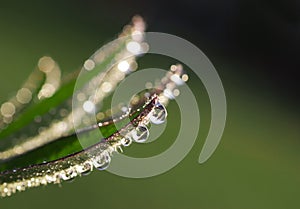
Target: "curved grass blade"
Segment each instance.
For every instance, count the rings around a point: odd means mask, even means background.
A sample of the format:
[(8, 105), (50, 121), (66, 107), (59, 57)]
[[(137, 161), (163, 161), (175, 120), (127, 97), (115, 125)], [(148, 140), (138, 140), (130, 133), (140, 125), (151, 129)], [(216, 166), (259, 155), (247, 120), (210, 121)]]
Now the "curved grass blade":
[[(68, 136), (63, 137), (58, 140), (51, 143), (46, 146), (40, 148), (35, 150), (28, 153), (24, 156), (22, 155), (14, 158), (4, 163), (0, 164), (0, 172), (8, 169), (13, 169), (33, 164), (41, 163), (44, 161), (49, 161), (57, 159), (69, 154), (82, 150), (82, 146), (78, 140), (75, 133)], [(77, 134), (81, 135), (85, 135), (84, 142), (89, 146), (97, 142), (97, 137), (99, 136), (97, 132), (99, 128), (103, 137), (107, 137), (118, 131), (116, 127), (122, 127), (128, 122), (129, 112), (122, 112), (117, 116), (116, 116), (99, 121), (97, 124), (90, 126), (78, 131)], [(136, 110), (145, 103), (148, 101), (144, 95), (159, 95), (160, 101), (166, 106), (169, 98), (170, 100), (168, 93), (166, 96), (164, 91), (168, 85), (168, 87), (173, 86), (174, 89), (168, 89), (172, 92), (176, 87), (171, 79), (172, 75), (176, 74), (178, 75), (182, 74), (182, 68), (178, 65), (177, 71), (171, 71), (167, 72), (165, 77), (162, 78), (155, 88), (146, 90), (135, 96), (135, 98), (138, 98), (138, 103), (132, 104), (132, 109), (130, 113), (132, 117), (135, 117), (138, 112), (134, 112), (133, 110)], [(49, 153), (46, 157), (45, 153)], [(129, 119), (132, 120), (133, 118)]]
[(86, 149), (56, 160), (44, 163), (32, 165), (27, 167), (5, 171), (0, 174), (1, 179), (0, 182), (0, 196), (9, 196), (17, 191), (23, 191), (27, 188), (34, 187), (51, 183), (55, 184), (72, 179), (77, 176), (91, 171), (95, 168), (102, 170), (106, 168), (109, 164), (112, 153), (120, 149), (121, 145), (127, 146), (130, 144), (125, 140), (132, 140), (131, 137), (136, 140), (133, 135), (139, 127), (146, 127), (149, 122), (153, 110), (155, 109), (158, 102), (158, 98), (155, 94), (142, 106), (141, 110), (129, 114), (134, 117), (130, 122), (117, 131), (116, 131), (111, 135)]
[(29, 107), (45, 99), (50, 97), (59, 89), (61, 82), (61, 72), (59, 67), (55, 61), (51, 58), (45, 56), (40, 59), (38, 63), (38, 67), (32, 72), (26, 81), (13, 97), (6, 102), (1, 105), (0, 120), (0, 134), (6, 130), (11, 124), (17, 118)]
[[(71, 101), (70, 97), (73, 93), (74, 86), (76, 81), (76, 88), (79, 89), (83, 88), (83, 92), (88, 93), (90, 88), (95, 88), (95, 85), (101, 85), (101, 82), (96, 82), (105, 75), (102, 73), (108, 71), (104, 80), (114, 86), (122, 80), (118, 79), (110, 79), (116, 77), (124, 77), (125, 72), (113, 69), (109, 69), (111, 64), (115, 59), (119, 59), (125, 56), (124, 53), (126, 52), (125, 43), (129, 39), (128, 32), (133, 33), (136, 29), (135, 23), (134, 21), (130, 31), (128, 31), (128, 26), (121, 35), (126, 37), (117, 41), (116, 43), (105, 46), (94, 55), (91, 59), (87, 60), (84, 66), (85, 70), (79, 81), (74, 79), (65, 85), (52, 97), (34, 106), (21, 116), (4, 130), (0, 134), (0, 138), (4, 138), (8, 143), (1, 146), (3, 151), (0, 151), (0, 162), (23, 154), (67, 135), (74, 133), (73, 125), (74, 119), (71, 114), (82, 115), (83, 118), (86, 113), (79, 110), (75, 110), (54, 118), (50, 115), (52, 118), (52, 122), (46, 121), (49, 125), (44, 127), (40, 124), (30, 123), (38, 114), (38, 116), (47, 114), (53, 107), (60, 105), (60, 108), (66, 112), (71, 109)], [(32, 130), (30, 136), (23, 136), (24, 130)], [(97, 103), (101, 103), (108, 94), (99, 97)], [(26, 126), (28, 123), (31, 127)], [(40, 132), (37, 135), (36, 132)], [(12, 144), (16, 144), (13, 147)]]
[[(178, 75), (182, 74), (182, 69), (180, 65), (177, 66), (178, 71), (171, 71), (166, 74), (166, 77), (162, 78), (161, 83), (153, 89), (143, 93), (139, 96), (140, 100), (138, 105), (134, 107), (134, 111), (128, 112), (126, 115), (131, 119), (129, 123), (124, 124), (122, 128), (118, 130), (112, 126), (116, 123), (122, 123), (123, 117), (100, 122), (97, 126), (82, 130), (79, 134), (84, 134), (89, 133), (89, 137), (93, 138), (93, 134), (90, 134), (93, 131), (98, 127), (107, 131), (110, 130), (111, 135), (103, 139), (98, 141), (86, 149), (75, 152), (67, 156), (59, 158), (53, 161), (30, 165), (27, 167), (9, 170), (0, 173), (0, 196), (8, 196), (19, 191), (23, 191), (28, 188), (41, 186), (51, 183), (58, 184), (62, 182), (71, 180), (77, 176), (85, 175), (90, 172), (95, 168), (102, 170), (106, 168), (109, 165), (113, 152), (122, 151), (121, 146), (129, 146), (133, 140), (137, 142), (148, 137), (149, 132), (147, 127), (151, 121), (152, 123), (156, 123), (158, 118), (161, 120), (161, 115), (165, 118), (167, 114), (165, 108), (159, 103), (163, 101), (166, 105), (169, 99), (171, 99), (168, 94), (163, 94), (167, 86), (177, 87), (171, 79), (172, 75)], [(145, 99), (144, 95), (152, 95), (150, 99)], [(63, 139), (55, 142), (63, 142)], [(64, 145), (70, 145), (69, 141)], [(64, 140), (71, 140), (68, 137)], [(143, 134), (138, 135), (138, 131)], [(69, 137), (74, 139), (74, 135)], [(80, 145), (76, 147), (80, 150)], [(142, 107), (138, 106), (143, 103)], [(161, 114), (157, 114), (159, 110)]]
[[(9, 196), (18, 191), (23, 191), (27, 188), (70, 180), (77, 176), (83, 175), (95, 169), (104, 170), (109, 165), (113, 152), (122, 151), (121, 146), (129, 146), (132, 141), (139, 142), (145, 141), (149, 134), (148, 126), (150, 122), (155, 123), (165, 118), (167, 114), (163, 104), (167, 104), (169, 99), (174, 99), (164, 90), (173, 91), (177, 84), (171, 79), (172, 75), (182, 75), (183, 71), (180, 65), (174, 66), (154, 89), (149, 89), (140, 96), (138, 98), (138, 105), (133, 107), (130, 111), (118, 117), (98, 122), (96, 126), (92, 120), (82, 124), (75, 120), (72, 114), (80, 115), (80, 119), (88, 119), (89, 115), (80, 108), (76, 108), (71, 111), (67, 112), (71, 105), (71, 97), (73, 93), (80, 102), (85, 102), (93, 94), (89, 91), (100, 84), (100, 91), (95, 93), (93, 103), (96, 107), (110, 94), (120, 81), (125, 78), (126, 72), (119, 66), (110, 66), (117, 60), (125, 58), (128, 65), (134, 62), (135, 56), (129, 58), (125, 47), (128, 40), (128, 32), (133, 33), (144, 28), (141, 18), (134, 18), (132, 27), (125, 27), (123, 34), (124, 39), (99, 51), (84, 63), (84, 73), (79, 81), (74, 78), (65, 83), (56, 93), (44, 99), (48, 94), (41, 88), (37, 97), (41, 100), (33, 104), (0, 133), (1, 144), (7, 142), (8, 146), (0, 151), (0, 171), (0, 196)], [(32, 131), (32, 135), (21, 138), (16, 137), (16, 134), (21, 134), (31, 125), (36, 125), (37, 120), (52, 114), (57, 111), (65, 113), (49, 119), (50, 125), (45, 127), (39, 121), (37, 127)], [(76, 136), (73, 121), (77, 128), (83, 127), (76, 133), (84, 136), (84, 141), (91, 145), (87, 148), (83, 149)], [(97, 134), (99, 128), (105, 138), (100, 140)], [(110, 90), (106, 91), (105, 84), (110, 83)], [(129, 122), (123, 118), (130, 117)], [(16, 145), (10, 147), (11, 143)]]

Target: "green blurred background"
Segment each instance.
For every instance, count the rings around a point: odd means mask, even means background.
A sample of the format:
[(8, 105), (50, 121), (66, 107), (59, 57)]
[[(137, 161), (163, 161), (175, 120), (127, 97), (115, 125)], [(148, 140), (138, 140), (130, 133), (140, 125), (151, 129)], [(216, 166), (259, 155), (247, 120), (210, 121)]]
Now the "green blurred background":
[[(73, 183), (65, 183), (60, 187), (55, 185), (34, 189), (0, 200), (0, 208), (131, 208), (196, 208), (203, 209), (226, 208), (256, 208), (269, 209), (300, 208), (300, 168), (299, 93), (298, 89), (299, 49), (300, 7), (298, 1), (216, 1), (202, 1), (194, 2), (189, 0), (168, 2), (156, 1), (149, 2), (137, 1), (105, 1), (88, 0), (84, 1), (17, 1), (8, 4), (0, 0), (0, 68), (1, 72), (0, 93), (0, 101), (3, 101), (16, 91), (33, 69), (41, 56), (50, 55), (58, 62), (64, 73), (79, 69), (86, 59), (105, 43), (113, 39), (134, 14), (139, 14), (145, 17), (148, 24), (148, 31), (156, 31), (174, 34), (186, 39), (198, 46), (209, 58), (215, 66), (223, 82), (228, 102), (228, 118), (222, 141), (213, 156), (203, 166), (196, 163), (208, 130), (210, 119), (209, 101), (204, 88), (198, 79), (192, 76), (189, 84), (198, 100), (202, 123), (198, 139), (192, 150), (183, 161), (170, 171), (161, 175), (145, 179), (130, 179), (114, 175), (107, 172), (94, 172), (87, 177), (77, 178)], [(167, 133), (163, 137), (150, 144), (131, 146), (125, 153), (136, 156), (150, 156), (166, 149), (172, 142), (172, 135)], [(154, 59), (145, 57), (140, 59), (140, 67), (168, 67), (172, 62), (168, 59)], [(168, 124), (172, 127), (178, 127), (179, 119), (176, 115), (177, 105), (172, 103), (168, 109), (169, 115)]]

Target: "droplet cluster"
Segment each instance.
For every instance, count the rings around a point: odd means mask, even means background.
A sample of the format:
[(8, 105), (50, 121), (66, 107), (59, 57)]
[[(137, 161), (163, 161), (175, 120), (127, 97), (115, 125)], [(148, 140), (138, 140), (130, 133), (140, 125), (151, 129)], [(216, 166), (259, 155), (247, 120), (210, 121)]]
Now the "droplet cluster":
[(34, 102), (39, 102), (39, 101), (52, 96), (60, 86), (61, 78), (61, 72), (59, 67), (55, 61), (51, 57), (44, 56), (39, 60), (37, 69), (32, 72), (27, 80), (23, 85), (12, 98), (5, 102), (0, 105), (0, 130), (6, 128), (14, 119), (29, 103)]
[[(94, 113), (97, 117), (103, 115), (103, 112), (98, 112), (105, 97), (109, 96), (120, 82), (124, 79), (126, 75), (136, 70), (137, 66), (135, 58), (138, 54), (147, 52), (147, 44), (143, 42), (143, 33), (145, 28), (143, 19), (137, 16), (132, 19), (132, 24), (125, 27), (123, 31), (119, 36), (126, 38), (118, 40), (113, 44), (107, 44), (95, 53), (90, 59), (86, 60), (83, 66), (83, 73), (94, 73), (99, 65), (109, 60), (109, 63), (120, 63), (100, 73), (89, 80), (86, 85), (78, 89), (79, 91), (75, 93), (75, 101), (79, 102), (78, 108), (72, 109), (72, 112), (67, 110), (72, 108), (72, 99), (68, 99), (65, 105), (68, 108), (61, 108), (58, 110), (61, 117), (57, 118), (52, 114), (46, 114), (42, 116), (38, 116), (34, 119), (35, 123), (32, 123), (25, 127), (26, 131), (21, 130), (15, 135), (7, 136), (9, 142), (4, 145), (0, 143), (0, 160), (8, 160), (28, 152), (67, 135), (74, 133), (74, 125), (76, 130), (92, 125), (95, 121)], [(53, 96), (60, 84), (60, 71), (55, 61), (51, 58), (45, 56), (40, 59), (38, 63), (38, 73), (45, 73), (45, 82), (40, 85), (39, 90), (36, 94), (37, 100), (42, 100)], [(3, 116), (3, 126), (5, 126), (13, 121), (13, 117), (18, 110), (16, 105), (11, 102), (6, 102), (0, 108), (0, 131), (1, 129), (1, 116)], [(140, 45), (138, 53), (134, 53), (126, 47), (132, 41)], [(24, 97), (30, 93), (23, 89), (17, 94), (17, 98), (22, 98), (22, 101), (28, 100)], [(31, 79), (29, 85), (36, 81)], [(108, 110), (104, 117), (109, 115)]]
[(0, 196), (4, 197), (6, 196), (10, 196), (15, 193), (17, 192), (24, 191), (28, 188), (38, 187), (43, 185), (52, 184), (59, 184), (63, 181), (70, 181), (74, 179), (75, 177), (89, 174), (93, 169), (93, 165), (91, 161), (87, 160), (85, 161), (81, 163), (59, 171), (53, 172), (49, 169), (48, 168), (46, 172), (42, 172), (46, 170), (42, 170), (41, 172), (35, 172), (32, 176), (34, 177), (20, 179), (16, 181), (9, 182), (9, 183), (5, 182), (1, 183), (0, 188)]
[[(75, 177), (89, 174), (93, 169), (104, 170), (108, 168), (114, 152), (122, 152), (122, 147), (129, 147), (133, 142), (142, 143), (146, 142), (149, 136), (149, 129), (150, 123), (155, 124), (160, 124), (164, 123), (167, 117), (167, 112), (165, 107), (170, 99), (173, 99), (180, 94), (177, 86), (182, 85), (188, 80), (188, 76), (184, 73), (181, 65), (172, 65), (170, 70), (160, 82), (154, 85), (150, 83), (146, 83), (147, 88), (153, 88), (156, 90), (147, 92), (145, 95), (148, 99), (143, 106), (136, 110), (141, 113), (126, 125), (111, 136), (88, 148), (82, 151), (54, 161), (32, 166), (25, 168), (0, 173), (0, 196), (10, 196), (14, 193), (30, 188), (50, 184), (59, 184), (64, 181), (72, 181)], [(75, 99), (82, 103), (81, 109), (77, 112), (88, 114), (95, 113), (98, 104), (93, 101), (101, 101), (103, 97), (114, 89), (117, 83), (123, 79), (126, 73), (135, 69), (132, 60), (123, 60), (115, 67), (121, 76), (116, 78), (116, 82), (107, 80), (100, 85), (100, 92), (92, 102), (89, 96), (83, 92), (78, 92)], [(44, 140), (40, 142), (39, 146), (62, 136), (62, 134), (70, 130), (73, 119), (70, 113), (65, 113), (66, 120), (59, 121), (52, 124), (48, 128), (39, 130), (39, 137)], [(126, 50), (130, 53), (136, 55), (142, 53), (147, 49), (147, 45), (140, 41), (144, 39), (142, 33), (144, 25), (139, 18), (134, 19), (135, 24), (134, 31), (130, 27), (132, 38), (126, 45)], [(84, 64), (85, 71), (92, 71), (96, 66), (97, 62), (101, 62), (105, 57), (100, 51), (91, 59), (87, 60)], [(130, 115), (130, 108), (126, 107), (122, 116), (116, 119), (109, 121), (97, 123), (99, 127), (107, 125)], [(29, 150), (20, 150), (14, 149), (13, 153), (9, 153), (1, 158), (5, 159), (16, 155), (24, 153)], [(22, 144), (21, 148), (32, 147), (37, 147), (37, 144), (30, 144), (39, 142), (39, 138), (26, 142), (27, 144)], [(11, 105), (6, 105), (3, 112), (10, 114), (16, 110)], [(141, 97), (134, 97), (132, 104), (138, 104), (141, 102)], [(39, 63), (42, 71), (46, 73), (50, 72), (48, 68)], [(105, 114), (100, 112), (96, 117), (103, 118)], [(37, 117), (35, 121), (40, 124), (41, 118)], [(22, 90), (22, 94), (27, 94), (26, 90)], [(98, 80), (91, 80), (97, 85)], [(89, 125), (88, 121), (83, 125)], [(87, 89), (93, 87), (89, 85)], [(21, 101), (26, 101), (23, 97)], [(46, 137), (51, 135), (51, 139)], [(52, 61), (45, 58), (46, 61)], [(128, 27), (123, 30), (128, 30)], [(110, 113), (105, 113), (106, 116)], [(83, 117), (82, 121), (85, 121)]]
[[(57, 161), (50, 162), (43, 165), (25, 168), (24, 170), (15, 170), (10, 173), (2, 173), (1, 175), (6, 177), (7, 181), (0, 184), (0, 194), (2, 197), (9, 196), (18, 191), (23, 191), (28, 188), (36, 187), (49, 184), (59, 184), (64, 181), (72, 181), (75, 177), (89, 174), (94, 169), (103, 170), (107, 169), (110, 164), (113, 153), (122, 150), (121, 146), (127, 147), (133, 142), (141, 143), (146, 141), (149, 135), (149, 131), (147, 126), (150, 121), (161, 121), (165, 119), (161, 116), (167, 116), (165, 108), (158, 101), (156, 95), (146, 103), (145, 110), (145, 114), (141, 114), (142, 116), (136, 118), (136, 124), (129, 123), (123, 130), (124, 136), (113, 136), (110, 138), (102, 141), (81, 153), (61, 159)], [(22, 178), (16, 177), (16, 173), (23, 173), (24, 173)], [(10, 177), (17, 178), (17, 180), (10, 180)], [(110, 140), (114, 138), (114, 142)]]

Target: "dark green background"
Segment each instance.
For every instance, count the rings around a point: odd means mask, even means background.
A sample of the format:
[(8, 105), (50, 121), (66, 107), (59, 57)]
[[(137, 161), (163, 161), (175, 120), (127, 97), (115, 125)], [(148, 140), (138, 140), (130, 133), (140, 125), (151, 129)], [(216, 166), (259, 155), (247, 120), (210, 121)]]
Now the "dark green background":
[[(113, 2), (90, 1), (21, 1), (8, 4), (0, 0), (0, 68), (1, 72), (0, 93), (0, 100), (3, 101), (15, 92), (36, 65), (39, 58), (44, 55), (51, 55), (66, 73), (80, 68), (83, 62), (103, 44), (113, 39), (134, 14), (138, 13), (145, 16), (149, 26), (148, 31), (168, 32), (182, 37), (197, 45), (209, 58), (215, 66), (223, 82), (228, 102), (228, 115), (226, 127), (221, 143), (211, 159), (202, 165), (196, 163), (209, 126), (209, 102), (200, 81), (192, 76), (189, 84), (198, 99), (202, 123), (198, 140), (192, 150), (180, 164), (165, 174), (145, 179), (128, 179), (105, 172), (94, 172), (87, 177), (79, 178), (71, 183), (65, 183), (60, 187), (53, 185), (31, 190), (0, 200), (0, 208), (143, 208), (197, 208), (202, 209), (225, 208), (256, 208), (269, 209), (299, 208), (300, 182), (299, 176), (300, 168), (299, 106), (297, 76), (299, 49), (299, 6), (296, 2), (242, 1), (199, 1), (197, 4), (191, 1), (164, 3), (160, 1), (156, 2), (114, 1)], [(167, 133), (162, 138), (149, 145), (136, 145), (129, 148), (128, 153), (139, 156), (150, 156), (167, 148), (172, 142), (172, 135)], [(179, 119), (176, 115), (176, 105), (172, 103), (168, 110), (170, 116), (168, 122), (171, 126), (178, 127)], [(158, 67), (158, 61), (145, 58), (140, 60), (143, 67)], [(166, 67), (171, 63), (166, 59), (160, 67)]]

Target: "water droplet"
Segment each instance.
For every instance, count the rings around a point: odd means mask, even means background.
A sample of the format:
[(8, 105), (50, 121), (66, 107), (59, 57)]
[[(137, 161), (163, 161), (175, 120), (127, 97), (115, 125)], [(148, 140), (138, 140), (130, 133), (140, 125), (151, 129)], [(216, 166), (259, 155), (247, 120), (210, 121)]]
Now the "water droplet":
[(128, 136), (125, 136), (125, 137), (121, 139), (121, 144), (126, 147), (130, 145), (132, 143), (132, 139)]
[(79, 173), (83, 175), (87, 175), (91, 173), (93, 166), (91, 162), (86, 162), (81, 165), (77, 166), (77, 168), (76, 168)]
[(108, 168), (109, 164), (110, 164), (111, 158), (108, 152), (106, 151), (104, 151), (101, 155), (96, 157), (93, 159), (93, 163), (96, 169), (97, 168), (99, 170), (106, 170), (104, 169)]
[(175, 74), (170, 77), (170, 78), (175, 84), (179, 86), (184, 84), (185, 83), (179, 75)]
[(56, 181), (56, 178), (52, 176), (48, 175), (46, 175), (44, 180), (46, 180), (41, 182), (43, 184), (51, 183)]
[(163, 92), (165, 97), (167, 97), (167, 98), (172, 100), (176, 98), (175, 97), (173, 93), (170, 89), (165, 89)]
[(162, 124), (165, 120), (167, 116), (167, 111), (165, 107), (161, 103), (157, 103), (154, 108), (150, 114), (150, 118), (149, 116), (150, 121), (154, 124)]
[(133, 140), (139, 143), (142, 143), (146, 141), (149, 135), (149, 131), (147, 127), (143, 125), (139, 125), (134, 131), (133, 129), (132, 136)]
[(132, 41), (128, 43), (127, 43), (126, 47), (128, 51), (135, 55), (138, 55), (141, 51), (141, 46), (138, 42)]
[(114, 151), (121, 153), (123, 153), (123, 150), (121, 146), (116, 146)]
[(26, 187), (26, 185), (25, 184), (21, 182), (20, 184), (16, 186), (16, 189), (19, 191), (25, 191)]
[(63, 179), (65, 181), (70, 181), (74, 179), (77, 175), (76, 171), (72, 168), (69, 169), (65, 171), (62, 171), (60, 174), (61, 179)]

